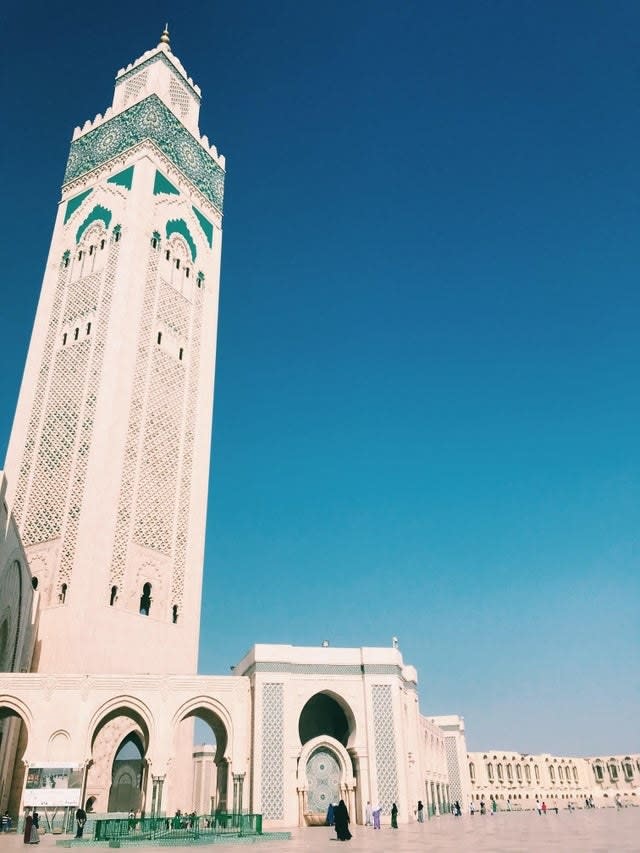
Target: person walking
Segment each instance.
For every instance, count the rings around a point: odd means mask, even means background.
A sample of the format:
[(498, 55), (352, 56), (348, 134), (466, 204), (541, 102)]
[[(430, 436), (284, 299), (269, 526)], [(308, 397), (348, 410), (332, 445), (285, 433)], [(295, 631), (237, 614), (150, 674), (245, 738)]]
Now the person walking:
[(391, 828), (398, 829), (397, 817), (398, 813), (398, 809), (395, 801), (392, 805), (391, 814)]
[(24, 828), (23, 843), (25, 844), (29, 844), (31, 839), (31, 831), (33, 823), (33, 818), (29, 810), (25, 818)]
[(547, 808), (546, 801), (542, 801), (541, 809), (544, 816), (545, 815), (546, 817)]
[[(77, 827), (75, 838), (78, 839), (83, 837), (83, 831), (87, 818), (85, 810), (80, 806), (76, 811), (75, 815)], [(131, 826), (131, 823), (128, 825)]]
[(373, 815), (371, 802), (367, 801), (365, 812), (365, 826), (371, 826), (373, 821), (372, 819)]
[(539, 799), (536, 799), (536, 801), (535, 806), (537, 810), (539, 815), (542, 813), (541, 810), (541, 803)]
[(423, 823), (424, 821), (424, 808), (423, 804), (421, 800), (419, 800), (417, 806), (417, 821)]
[(373, 822), (373, 826), (374, 830), (377, 829), (381, 829), (381, 805), (378, 803), (372, 810)]
[(334, 822), (338, 841), (346, 841), (351, 840), (352, 836), (349, 830), (349, 825), (350, 819), (346, 805), (342, 799), (334, 810)]
[(40, 842), (39, 831), (39, 816), (38, 811), (34, 809), (32, 820), (31, 832), (29, 844), (37, 844)]

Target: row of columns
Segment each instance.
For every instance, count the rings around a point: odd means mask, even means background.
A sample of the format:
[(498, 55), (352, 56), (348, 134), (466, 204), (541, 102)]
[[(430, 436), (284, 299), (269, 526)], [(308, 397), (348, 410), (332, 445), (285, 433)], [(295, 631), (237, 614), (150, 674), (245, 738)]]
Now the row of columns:
[(450, 812), (449, 785), (444, 783), (430, 781), (426, 783), (426, 799), (427, 813), (429, 817), (436, 816)]
[[(340, 784), (340, 798), (345, 802), (348, 811), (353, 823), (355, 823), (355, 810), (356, 806), (355, 791), (355, 785)], [(308, 788), (304, 786), (297, 788), (298, 800), (298, 826), (305, 826), (305, 815), (308, 811)]]

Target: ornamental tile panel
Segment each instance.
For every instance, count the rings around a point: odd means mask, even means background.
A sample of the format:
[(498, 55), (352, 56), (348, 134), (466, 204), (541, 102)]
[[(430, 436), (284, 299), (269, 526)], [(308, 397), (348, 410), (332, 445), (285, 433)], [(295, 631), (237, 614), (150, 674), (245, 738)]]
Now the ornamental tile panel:
[(262, 812), (264, 818), (276, 820), (284, 818), (284, 734), (283, 729), (284, 707), (284, 685), (280, 683), (264, 683), (263, 688), (262, 717), (262, 767), (261, 778)]
[(157, 95), (153, 94), (119, 114), (72, 142), (64, 178), (63, 186), (85, 175), (146, 140), (154, 144), (219, 211), (223, 211), (224, 182), (225, 172), (164, 104)]
[(373, 685), (371, 697), (373, 712), (373, 722), (375, 746), (375, 762), (377, 778), (378, 800), (385, 814), (390, 814), (393, 801), (398, 805), (398, 783), (395, 735), (393, 715), (392, 685)]
[(450, 802), (463, 801), (463, 795), (459, 763), (458, 758), (457, 743), (456, 736), (445, 737), (445, 752), (446, 756), (449, 781), (449, 798)]

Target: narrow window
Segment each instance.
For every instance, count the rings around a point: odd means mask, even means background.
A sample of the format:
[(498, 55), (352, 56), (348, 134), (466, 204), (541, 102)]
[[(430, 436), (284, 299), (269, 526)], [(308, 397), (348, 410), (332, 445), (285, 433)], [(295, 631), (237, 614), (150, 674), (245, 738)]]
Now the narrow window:
[(89, 254), (90, 256), (92, 255), (94, 250), (94, 246), (92, 245), (91, 245), (89, 250)]
[(79, 335), (79, 329), (77, 326), (74, 331), (74, 340), (76, 340), (77, 342)]
[(165, 255), (165, 257), (167, 261), (170, 260), (170, 251), (168, 250), (166, 250)]
[(67, 341), (67, 335), (66, 331), (63, 335), (63, 346), (66, 345)]
[(549, 768), (549, 773), (551, 781), (555, 783), (555, 771), (552, 765)]
[(152, 588), (150, 583), (146, 582), (143, 587), (142, 594), (140, 600), (140, 607), (139, 611), (141, 615), (148, 616), (150, 612), (151, 602), (151, 590)]
[(156, 238), (154, 236), (151, 241), (151, 244), (153, 249), (157, 249), (158, 245), (158, 242)]
[(105, 246), (105, 239), (102, 239), (100, 245), (100, 249), (103, 250)]
[(86, 330), (86, 334), (89, 335), (91, 331), (91, 322), (88, 322), (87, 325)]
[(186, 267), (188, 268), (185, 268), (185, 274), (186, 278), (189, 278), (190, 272), (190, 268)]
[(66, 269), (69, 265), (69, 257), (67, 254), (64, 258), (64, 266)]
[(59, 600), (61, 604), (64, 604), (65, 602), (67, 590), (68, 588), (66, 583), (61, 584), (61, 589), (59, 595)]
[(33, 576), (35, 577), (32, 577), (32, 587), (34, 591), (38, 589), (38, 580), (37, 576)]
[(162, 336), (162, 332), (158, 332), (157, 335), (157, 344), (159, 345), (161, 344)]
[(179, 360), (182, 361), (183, 357), (183, 353), (184, 351), (182, 347), (179, 350)]
[(173, 624), (176, 624), (178, 620), (178, 607), (177, 605), (173, 605), (172, 612), (172, 620)]
[(176, 269), (179, 269), (180, 267), (180, 259), (178, 258), (176, 258), (175, 265)]
[(117, 586), (113, 585), (111, 589), (110, 598), (110, 606), (113, 606), (115, 602), (117, 599)]
[(81, 260), (82, 258), (83, 253), (81, 249), (78, 254), (78, 260)]
[(121, 233), (119, 230), (114, 232), (114, 240), (116, 243), (119, 242), (121, 234)]

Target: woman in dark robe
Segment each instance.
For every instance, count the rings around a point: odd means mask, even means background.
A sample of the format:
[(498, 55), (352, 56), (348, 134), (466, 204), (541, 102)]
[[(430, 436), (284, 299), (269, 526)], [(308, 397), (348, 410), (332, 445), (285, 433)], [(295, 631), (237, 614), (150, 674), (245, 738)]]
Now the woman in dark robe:
[(395, 801), (392, 805), (391, 814), (391, 827), (397, 829), (398, 827), (397, 819), (398, 811), (397, 804), (396, 806)]
[(30, 843), (35, 844), (40, 843), (39, 830), (39, 816), (36, 809), (34, 809), (32, 820)]
[(350, 820), (347, 808), (343, 800), (341, 800), (334, 810), (334, 820), (337, 837), (337, 839), (341, 841), (350, 840), (352, 836), (349, 830), (349, 824)]
[(28, 813), (25, 819), (23, 840), (25, 844), (29, 844), (31, 839), (31, 832), (33, 821), (31, 813)]

